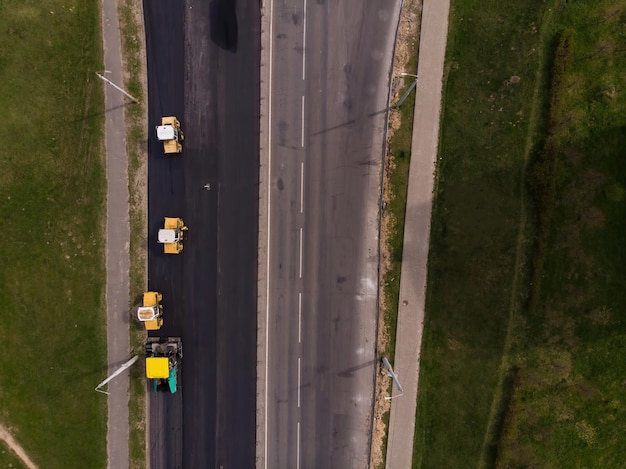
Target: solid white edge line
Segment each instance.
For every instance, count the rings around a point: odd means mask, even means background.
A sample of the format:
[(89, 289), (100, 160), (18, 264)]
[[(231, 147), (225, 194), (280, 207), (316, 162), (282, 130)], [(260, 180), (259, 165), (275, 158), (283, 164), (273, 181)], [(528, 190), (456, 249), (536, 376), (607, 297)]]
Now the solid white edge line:
[(301, 126), (301, 146), (304, 147), (305, 145), (304, 137), (305, 127), (305, 97), (303, 94), (302, 99), (302, 105)]
[(269, 48), (268, 111), (268, 158), (267, 181), (268, 188), (267, 195), (267, 236), (266, 281), (266, 298), (265, 345), (265, 390), (264, 421), (264, 467), (267, 469), (268, 465), (267, 454), (268, 456), (268, 388), (269, 332), (270, 271), (270, 260), (271, 202), (271, 154), (272, 96), (272, 75), (273, 43), (273, 0), (270, 0)]
[(301, 170), (300, 191), (300, 213), (303, 213), (303, 209), (304, 189), (304, 177), (303, 179), (304, 173), (304, 162), (301, 162)]
[(302, 303), (302, 294), (300, 291), (298, 295), (299, 296), (298, 300), (299, 304), (298, 311), (299, 309), (299, 329), (298, 333), (299, 345), (301, 342), (301, 334), (302, 330), (301, 325)]
[(300, 249), (299, 274), (299, 278), (302, 278), (303, 255), (303, 230), (304, 229), (300, 228)]
[(303, 13), (303, 46), (302, 69), (302, 79), (305, 80), (306, 68), (306, 14), (307, 0), (304, 0)]

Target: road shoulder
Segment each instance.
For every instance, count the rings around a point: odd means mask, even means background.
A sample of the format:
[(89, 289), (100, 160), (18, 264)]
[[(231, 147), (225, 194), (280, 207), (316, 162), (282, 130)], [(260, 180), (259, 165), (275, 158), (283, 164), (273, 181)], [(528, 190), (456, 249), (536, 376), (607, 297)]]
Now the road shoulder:
[[(111, 87), (105, 85), (105, 142), (107, 189), (106, 258), (107, 349), (108, 375), (128, 360), (130, 347), (128, 322), (129, 272), (129, 243), (130, 236), (129, 215), (128, 162), (126, 150), (124, 100), (123, 95)], [(123, 373), (108, 384), (107, 467), (118, 469), (127, 468), (129, 463), (128, 393), (129, 385), (129, 374)], [(113, 0), (102, 0), (102, 19), (104, 62), (107, 78), (115, 83), (123, 83), (120, 33), (117, 8), (117, 2)]]
[(266, 448), (267, 402), (266, 390), (267, 386), (267, 370), (268, 334), (267, 327), (269, 276), (268, 258), (269, 254), (269, 202), (270, 154), (269, 129), (271, 106), (270, 102), (271, 82), (271, 1), (263, 0), (261, 11), (261, 46), (260, 69), (260, 98), (259, 163), (260, 167), (259, 176), (259, 230), (258, 234), (257, 329), (257, 387), (256, 394), (257, 398), (256, 439), (256, 468), (265, 467), (267, 454)]
[(411, 467), (412, 462), (415, 419), (419, 374), (419, 365), (423, 328), (431, 216), (436, 162), (438, 149), (443, 73), (448, 26), (449, 0), (436, 1), (424, 0), (423, 5), (418, 64), (419, 81), (416, 90), (411, 161), (409, 173), (402, 266), (400, 286), (394, 371), (398, 374), (404, 390), (403, 396), (392, 400), (388, 436), (386, 463), (387, 468)]

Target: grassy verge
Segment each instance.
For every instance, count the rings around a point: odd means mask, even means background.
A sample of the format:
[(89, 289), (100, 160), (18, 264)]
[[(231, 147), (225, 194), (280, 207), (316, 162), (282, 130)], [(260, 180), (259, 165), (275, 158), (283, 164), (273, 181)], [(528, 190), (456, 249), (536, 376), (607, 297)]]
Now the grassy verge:
[[(386, 241), (386, 250), (388, 254), (387, 265), (383, 283), (385, 303), (384, 308), (385, 333), (388, 338), (385, 349), (381, 352), (392, 362), (395, 355), (395, 343), (403, 246), (404, 229), (409, 170), (411, 155), (411, 144), (413, 125), (413, 116), (416, 93), (412, 92), (400, 107), (391, 112), (397, 113), (400, 124), (389, 141), (388, 152), (388, 163), (386, 169), (386, 179), (387, 187), (385, 215), (388, 234)], [(415, 70), (417, 66), (417, 50), (407, 65), (407, 69)], [(398, 93), (401, 97), (412, 83), (412, 79), (401, 88)]]
[[(146, 187), (146, 112), (144, 52), (144, 32), (142, 26), (141, 10), (133, 0), (123, 0), (118, 3), (125, 74), (124, 85), (130, 94), (138, 98), (140, 102), (126, 107), (125, 114), (127, 129), (127, 149), (129, 168), (130, 221), (130, 306), (138, 304), (146, 284), (146, 207), (145, 203)], [(129, 451), (130, 455), (129, 465), (131, 469), (146, 468), (146, 387), (142, 362), (130, 371), (129, 425), (130, 429)], [(142, 344), (145, 339), (145, 331), (133, 322), (130, 326), (130, 343), (134, 354), (142, 355)]]
[(573, 5), (565, 3), (556, 8), (552, 38), (551, 71), (548, 124), (545, 142), (532, 169), (530, 181), (536, 203), (539, 231), (534, 256), (530, 302), (525, 319), (526, 333), (513, 352), (513, 361), (518, 370), (498, 449), (497, 466), (621, 467), (626, 456), (624, 385), (626, 338), (626, 327), (621, 314), (626, 304), (623, 234), (626, 229), (626, 168), (623, 164), (623, 152), (626, 145), (626, 97), (623, 93), (626, 83), (626, 32), (623, 27), (626, 14), (626, 2), (601, 0)]
[[(130, 371), (129, 426), (130, 430), (129, 441), (129, 467), (132, 469), (139, 469), (147, 467), (146, 452), (146, 383), (144, 366), (141, 359), (137, 365), (133, 366)], [(135, 355), (142, 354), (141, 345), (145, 339), (145, 331), (140, 329), (135, 325), (131, 325), (131, 346)]]
[(505, 358), (507, 338), (514, 344), (519, 331), (511, 321), (523, 307), (526, 295), (527, 259), (530, 246), (528, 227), (524, 226), (524, 173), (528, 156), (533, 147), (531, 134), (541, 116), (532, 113), (533, 99), (539, 99), (535, 86), (541, 62), (541, 27), (546, 2), (536, 1), (517, 3), (452, 2), (446, 66), (437, 187), (433, 212), (426, 309), (413, 463), (417, 467), (462, 467), (493, 464), (493, 440), (501, 429), (502, 404), (507, 402), (503, 386), (513, 382)]
[(622, 235), (626, 228), (626, 169), (620, 160), (626, 141), (626, 97), (620, 92), (626, 84), (625, 34), (626, 3), (602, 1), (585, 3), (532, 1), (520, 3), (453, 2), (448, 50), (438, 189), (433, 219), (426, 318), (418, 404), (414, 466), (423, 467), (620, 467), (625, 457), (623, 385), (626, 326), (619, 318), (626, 301)]
[[(401, 76), (402, 72), (414, 73), (417, 68), (417, 57), (421, 8), (421, 0), (404, 0), (398, 31), (393, 66), (391, 108), (389, 112), (389, 129), (384, 171), (383, 194), (384, 208), (382, 212), (381, 229), (381, 281), (380, 298), (381, 322), (383, 326), (379, 332), (378, 354), (388, 358), (393, 366), (395, 351), (399, 293), (408, 180), (412, 138), (415, 91), (410, 92), (400, 107), (395, 106), (409, 89), (415, 79)], [(392, 381), (379, 378), (376, 391), (375, 418), (372, 457), (372, 466), (382, 469), (385, 465), (390, 415), (389, 402), (381, 398), (392, 393)]]
[(104, 110), (102, 84), (93, 73), (102, 67), (99, 2), (7, 1), (0, 3), (0, 107), (3, 113), (3, 124), (0, 128), (0, 203), (4, 241), (0, 246), (2, 265), (0, 272), (0, 338), (6, 357), (0, 363), (0, 384), (1, 418), (35, 462), (46, 468), (86, 467), (98, 468), (106, 466), (106, 399), (94, 391), (95, 385), (105, 376), (106, 350), (104, 319), (104, 260), (103, 239), (105, 179), (102, 146)]
[[(387, 193), (385, 198), (386, 206), (384, 214), (387, 228), (387, 236), (385, 240), (385, 249), (388, 255), (382, 285), (384, 297), (383, 308), (385, 347), (380, 350), (380, 355), (388, 358), (393, 367), (395, 354), (396, 336), (401, 268), (402, 258), (406, 202), (406, 194), (408, 186), (408, 177), (411, 149), (411, 136), (413, 116), (413, 108), (415, 99), (413, 95), (407, 99), (397, 112), (400, 116), (401, 124), (398, 128), (389, 142), (388, 161), (385, 178), (387, 187)], [(382, 460), (376, 467), (384, 469), (388, 436), (386, 431), (381, 446)], [(389, 427), (390, 410), (386, 409), (381, 418), (385, 428)], [(386, 394), (391, 396), (393, 383), (389, 381)], [(409, 84), (401, 90), (402, 95), (408, 88)]]

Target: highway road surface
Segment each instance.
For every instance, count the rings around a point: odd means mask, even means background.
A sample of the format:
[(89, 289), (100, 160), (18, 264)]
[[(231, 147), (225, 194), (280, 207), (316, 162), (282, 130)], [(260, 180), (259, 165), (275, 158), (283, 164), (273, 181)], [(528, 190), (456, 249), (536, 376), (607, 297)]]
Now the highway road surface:
[[(164, 327), (156, 335), (182, 337), (184, 354), (181, 369), (181, 389), (176, 395), (151, 393), (150, 401), (150, 464), (151, 468), (245, 468), (255, 466), (255, 422), (258, 202), (260, 13), (258, 0), (185, 0), (148, 0), (143, 3), (146, 32), (149, 100), (148, 287), (163, 293)], [(184, 251), (179, 255), (164, 255), (155, 238), (165, 216), (182, 217), (190, 229), (185, 234)], [(177, 116), (181, 121), (185, 137), (182, 156), (165, 156), (153, 129), (167, 115)]]
[(401, 0), (289, 0), (266, 0), (265, 7), (270, 19), (265, 62), (269, 68), (268, 134), (262, 144), (267, 150), (265, 165), (269, 216), (264, 228), (268, 246), (266, 304), (259, 309), (267, 322), (267, 360), (263, 378), (266, 390), (258, 463), (265, 468), (367, 468), (370, 448), (375, 373), (379, 370), (375, 352), (377, 315), (378, 233), (381, 174), (392, 51)]

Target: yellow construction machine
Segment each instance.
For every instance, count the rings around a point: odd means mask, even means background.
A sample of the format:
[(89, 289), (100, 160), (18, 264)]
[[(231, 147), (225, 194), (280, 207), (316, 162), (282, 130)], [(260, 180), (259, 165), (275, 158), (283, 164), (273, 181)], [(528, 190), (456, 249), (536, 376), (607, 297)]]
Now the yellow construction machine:
[(163, 310), (161, 303), (162, 299), (162, 294), (157, 292), (150, 291), (143, 294), (143, 305), (138, 308), (137, 313), (138, 320), (144, 323), (146, 331), (159, 330), (163, 324), (162, 314)]
[(148, 337), (144, 347), (146, 359), (145, 364), (147, 378), (152, 380), (154, 392), (161, 391), (171, 393), (176, 393), (178, 386), (180, 364), (183, 356), (182, 349), (182, 340), (178, 337)]
[(156, 131), (158, 140), (163, 142), (164, 150), (165, 154), (182, 153), (182, 146), (181, 142), (184, 140), (184, 136), (182, 132), (180, 123), (175, 116), (169, 116), (167, 117), (162, 117), (161, 121), (161, 125), (156, 127)]
[(188, 230), (181, 218), (165, 217), (164, 220), (164, 228), (159, 230), (158, 235), (158, 243), (164, 245), (164, 252), (167, 254), (179, 254), (183, 249), (183, 232)]

